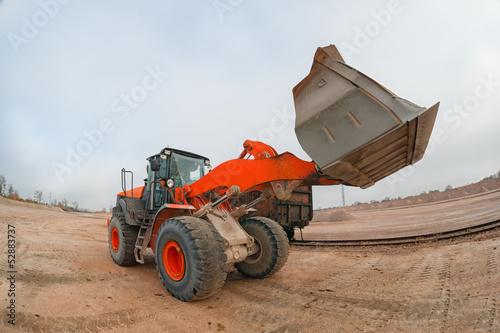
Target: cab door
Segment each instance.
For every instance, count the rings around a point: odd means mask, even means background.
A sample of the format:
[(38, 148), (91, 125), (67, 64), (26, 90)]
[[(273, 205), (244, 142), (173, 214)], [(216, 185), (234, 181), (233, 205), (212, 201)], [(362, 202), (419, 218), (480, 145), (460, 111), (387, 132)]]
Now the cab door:
[(166, 181), (168, 177), (169, 171), (169, 156), (162, 155), (154, 158), (150, 159), (150, 164), (148, 170), (148, 177), (146, 190), (149, 196), (148, 201), (148, 208), (151, 210), (157, 210), (164, 204), (170, 202), (169, 194), (162, 184), (162, 181)]

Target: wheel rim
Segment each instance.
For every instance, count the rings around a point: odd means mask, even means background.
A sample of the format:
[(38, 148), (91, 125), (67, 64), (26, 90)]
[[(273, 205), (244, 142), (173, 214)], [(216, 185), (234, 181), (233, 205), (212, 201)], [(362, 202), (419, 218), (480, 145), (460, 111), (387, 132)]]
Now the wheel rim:
[(117, 227), (113, 227), (112, 231), (111, 232), (111, 245), (114, 251), (117, 252), (119, 247), (119, 234), (117, 229), (115, 228)]
[(185, 271), (185, 261), (183, 253), (180, 247), (177, 242), (171, 240), (167, 242), (167, 243), (163, 249), (163, 261), (165, 269), (168, 275), (172, 280), (177, 281), (181, 280), (183, 278)]
[(255, 253), (249, 256), (245, 259), (245, 262), (249, 264), (255, 264), (260, 261), (261, 258), (263, 253), (262, 252), (262, 245), (259, 239), (258, 239), (254, 237), (255, 244), (257, 245), (258, 249), (259, 250)]

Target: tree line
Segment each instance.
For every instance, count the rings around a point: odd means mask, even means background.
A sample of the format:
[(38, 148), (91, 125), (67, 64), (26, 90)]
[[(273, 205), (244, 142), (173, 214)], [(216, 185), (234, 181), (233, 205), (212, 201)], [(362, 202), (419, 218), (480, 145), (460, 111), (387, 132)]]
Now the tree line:
[(43, 191), (38, 190), (34, 191), (33, 198), (21, 198), (18, 191), (14, 188), (13, 184), (8, 184), (5, 177), (2, 175), (0, 175), (0, 195), (6, 198), (19, 201), (40, 204), (48, 205), (61, 208), (66, 211), (87, 211), (87, 209), (81, 209), (77, 201), (74, 201), (70, 206), (67, 199), (65, 198), (60, 201), (53, 199), (49, 198), (49, 200), (45, 203)]
[[(372, 204), (381, 202), (385, 202), (394, 200), (401, 199), (401, 197), (393, 198), (387, 197), (379, 201), (375, 200), (371, 200), (370, 203)], [(500, 178), (500, 171), (498, 171), (498, 172), (491, 175), (482, 179), (483, 180)], [(436, 190), (423, 191), (419, 194), (422, 195), (435, 193), (442, 192), (438, 189), (434, 189)], [(448, 191), (453, 189), (453, 186), (449, 185), (447, 185), (444, 190), (444, 191)], [(365, 204), (360, 202), (355, 202), (354, 205), (358, 205)]]
[[(402, 199), (401, 195), (400, 197), (390, 198), (392, 197), (387, 197), (379, 201), (377, 200), (371, 200), (369, 203), (372, 204), (383, 202), (385, 202)], [(483, 178), (482, 181), (489, 179), (495, 179), (500, 178), (500, 171), (498, 171), (498, 172), (491, 175)], [(429, 194), (440, 192), (442, 192), (438, 189), (433, 190), (425, 191), (424, 191), (420, 193), (420, 195)], [(369, 202), (365, 202), (355, 201), (353, 205), (358, 205), (369, 204), (367, 203)], [(447, 185), (444, 190), (444, 191), (448, 191), (453, 189), (452, 185)], [(318, 207), (315, 211), (319, 211), (331, 208), (331, 207), (324, 208), (320, 207)]]

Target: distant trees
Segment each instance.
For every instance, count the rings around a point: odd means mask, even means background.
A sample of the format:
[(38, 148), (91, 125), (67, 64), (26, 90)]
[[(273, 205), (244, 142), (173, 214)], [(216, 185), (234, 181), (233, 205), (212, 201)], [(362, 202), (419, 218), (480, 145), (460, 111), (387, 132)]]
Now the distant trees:
[(19, 194), (17, 190), (15, 190), (12, 184), (9, 184), (8, 186), (7, 193), (7, 197), (14, 200), (20, 200)]
[(68, 201), (65, 197), (59, 204), (64, 208), (67, 208), (68, 206)]
[(0, 195), (5, 195), (6, 187), (6, 181), (4, 176), (2, 175), (0, 175)]
[(8, 184), (7, 194), (9, 198), (10, 197), (15, 193), (15, 191), (12, 184)]
[(68, 200), (65, 198), (58, 202), (56, 206), (66, 211), (80, 211), (78, 202), (76, 201), (73, 202), (71, 207), (70, 205), (69, 207)]
[(483, 180), (490, 179), (500, 178), (500, 171), (498, 171), (498, 172), (491, 175), (487, 177), (483, 178)]
[(39, 202), (39, 204), (43, 202), (43, 192), (38, 190), (34, 192), (34, 199), (38, 204)]
[[(4, 175), (0, 175), (0, 196), (15, 200), (32, 203), (42, 204), (44, 201), (44, 195), (42, 191), (38, 190), (34, 191), (33, 200), (31, 198), (25, 199), (21, 198), (18, 191), (14, 188), (13, 184), (8, 184)], [(53, 199), (50, 193), (49, 198), (47, 202), (48, 205), (60, 207), (64, 210), (68, 211), (89, 211), (86, 209), (81, 210), (77, 201), (72, 202), (73, 207), (68, 206), (68, 200), (65, 198), (59, 202), (55, 199)]]

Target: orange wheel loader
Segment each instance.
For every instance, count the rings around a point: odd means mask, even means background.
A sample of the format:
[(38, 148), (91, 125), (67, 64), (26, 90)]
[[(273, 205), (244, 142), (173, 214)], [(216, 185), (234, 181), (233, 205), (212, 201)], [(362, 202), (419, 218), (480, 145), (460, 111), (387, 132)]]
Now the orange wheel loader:
[[(238, 158), (224, 162), (212, 170), (207, 157), (169, 147), (148, 158), (148, 175), (143, 186), (127, 189), (126, 180), (129, 171), (122, 169), (122, 192), (117, 195), (117, 201), (108, 224), (109, 251), (115, 263), (124, 266), (144, 263), (143, 253), (149, 247), (153, 251), (160, 280), (171, 295), (182, 301), (200, 300), (211, 296), (224, 285), (228, 265), (233, 265), (242, 275), (252, 278), (264, 278), (277, 272), (285, 265), (289, 251), (288, 239), (284, 230), (277, 222), (265, 217), (259, 217), (254, 208), (258, 203), (273, 198), (287, 200), (298, 186), (342, 184), (366, 188), (383, 178), (421, 159), (429, 141), (439, 104), (428, 109), (414, 104), (397, 96), (367, 76), (346, 64), (335, 47), (331, 45), (317, 50), (310, 73), (293, 90), (296, 113), (295, 131), (301, 145), (313, 161), (304, 161), (287, 152), (281, 154), (265, 143), (246, 140)], [(236, 206), (238, 197), (251, 191), (262, 193), (255, 200)]]

